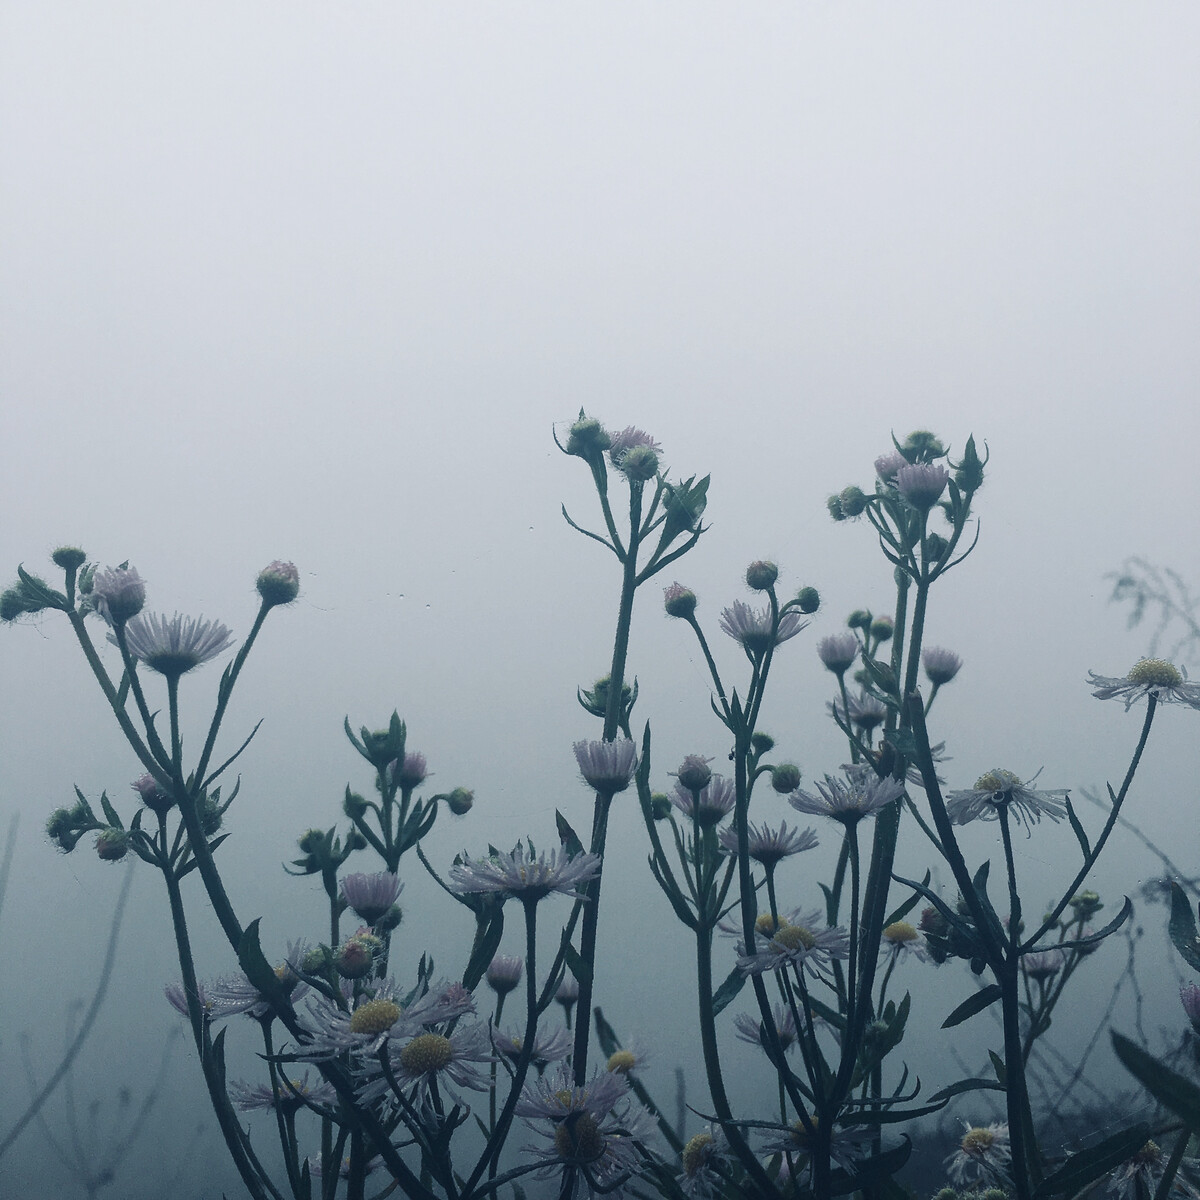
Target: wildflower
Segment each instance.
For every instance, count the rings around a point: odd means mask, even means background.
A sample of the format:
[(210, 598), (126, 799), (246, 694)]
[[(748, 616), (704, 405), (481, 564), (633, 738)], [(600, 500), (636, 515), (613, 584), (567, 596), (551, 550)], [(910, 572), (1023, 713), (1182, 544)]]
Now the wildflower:
[(950, 474), (946, 467), (940, 464), (928, 463), (906, 465), (898, 469), (895, 476), (896, 486), (902, 497), (913, 507), (923, 512), (927, 512), (937, 503), (949, 480)]
[(269, 1083), (249, 1084), (234, 1082), (229, 1085), (230, 1097), (241, 1111), (264, 1110), (278, 1110), (285, 1113), (295, 1113), (306, 1107), (323, 1107), (329, 1109), (336, 1107), (336, 1090), (324, 1080), (310, 1085), (307, 1071), (298, 1079), (281, 1077), (277, 1094)]
[(580, 991), (579, 984), (575, 977), (569, 973), (565, 973), (556, 990), (554, 1000), (562, 1005), (569, 1024), (572, 1007), (578, 1002)]
[(387, 769), (388, 780), (407, 791), (419, 786), (428, 776), (427, 761), (424, 754), (417, 752), (406, 752), (402, 759), (397, 759), (390, 763)]
[(1200, 985), (1194, 984), (1187, 984), (1180, 987), (1180, 999), (1186, 1014), (1194, 1030), (1200, 1034)]
[(779, 615), (777, 625), (773, 621), (771, 608), (756, 610), (740, 600), (723, 610), (719, 622), (720, 628), (737, 641), (751, 654), (762, 654), (770, 647), (776, 646), (800, 633), (809, 623), (802, 620), (796, 611), (789, 609)]
[(675, 775), (681, 787), (690, 791), (698, 791), (704, 788), (714, 776), (707, 764), (714, 760), (694, 753), (686, 756)]
[[(539, 1071), (543, 1071), (551, 1062), (564, 1060), (573, 1050), (573, 1036), (564, 1028), (558, 1028), (549, 1033), (539, 1030), (536, 1034), (529, 1062)], [(506, 1059), (515, 1063), (522, 1053), (524, 1042), (523, 1031), (501, 1031), (492, 1029), (492, 1043), (496, 1051)]]
[(264, 605), (268, 608), (292, 602), (297, 597), (299, 589), (299, 571), (293, 563), (276, 559), (260, 572), (256, 580), (256, 586)]
[(835, 959), (849, 958), (849, 934), (840, 927), (820, 927), (820, 914), (815, 911), (798, 918), (798, 913), (782, 920), (776, 925), (768, 918), (765, 931), (756, 930), (755, 945), (750, 951), (739, 941), (737, 967), (746, 974), (760, 975), (767, 971), (781, 970), (791, 966), (818, 974)]
[(573, 743), (573, 749), (581, 774), (590, 787), (609, 797), (628, 788), (637, 764), (635, 743), (631, 739), (623, 738), (611, 741), (597, 740), (584, 740)]
[(696, 794), (679, 784), (675, 786), (671, 800), (673, 805), (703, 828), (710, 828), (718, 823), (733, 810), (736, 798), (734, 781), (719, 775), (713, 775), (707, 785), (697, 790)]
[(798, 811), (806, 814), (827, 816), (849, 826), (898, 800), (904, 793), (904, 784), (889, 777), (879, 777), (868, 767), (860, 764), (846, 768), (847, 781), (843, 782), (829, 775), (825, 775), (825, 784), (816, 784), (817, 796), (798, 789), (788, 800), (789, 804)]
[[(138, 615), (130, 619), (126, 625), (126, 641), (130, 653), (148, 667), (170, 679), (174, 679), (217, 656), (229, 647), (233, 639), (230, 630), (219, 622), (207, 621), (203, 618), (186, 618), (177, 613), (169, 620), (155, 614)], [(115, 643), (116, 639), (111, 633), (108, 638)]]
[(517, 987), (521, 978), (523, 967), (523, 960), (521, 956), (496, 955), (491, 961), (486, 971), (486, 981), (497, 995), (505, 996)]
[(941, 647), (929, 647), (922, 653), (922, 662), (927, 677), (937, 688), (953, 680), (961, 668), (962, 660), (956, 653)]
[[(478, 1067), (495, 1062), (486, 1028), (478, 1024), (467, 1026), (459, 1024), (446, 1034), (426, 1030), (416, 1033), (401, 1044), (400, 1039), (394, 1036), (387, 1041), (389, 1068), (400, 1087), (413, 1086), (417, 1096), (421, 1096), (433, 1081), (446, 1081), (473, 1091), (486, 1091), (489, 1085), (488, 1077)], [(372, 1060), (364, 1062), (367, 1080), (357, 1093), (361, 1102), (369, 1103), (389, 1093), (391, 1086), (380, 1066), (377, 1071)]]
[[(735, 1030), (737, 1038), (760, 1047), (770, 1053), (770, 1043), (764, 1023), (748, 1013), (739, 1013), (735, 1018)], [(797, 1044), (797, 1029), (790, 1007), (782, 1003), (776, 1003), (772, 1011), (773, 1025), (781, 1048), (786, 1052)]]
[(720, 1126), (715, 1123), (711, 1123), (687, 1142), (681, 1153), (681, 1167), (680, 1186), (688, 1200), (713, 1200), (722, 1193), (724, 1179), (720, 1167), (731, 1161), (727, 1138)]
[(128, 832), (123, 829), (112, 827), (108, 827), (99, 831), (95, 840), (95, 848), (97, 855), (101, 860), (114, 862), (122, 860), (128, 852), (130, 843)]
[(959, 1149), (946, 1159), (946, 1169), (951, 1180), (960, 1187), (971, 1183), (996, 1181), (1005, 1183), (1011, 1159), (1008, 1124), (995, 1123), (985, 1127), (969, 1127), (960, 1142)]
[(696, 593), (676, 581), (664, 589), (664, 607), (668, 616), (686, 619), (693, 615), (697, 604)]
[(998, 767), (983, 775), (977, 780), (973, 789), (950, 792), (946, 804), (947, 813), (953, 822), (961, 825), (977, 818), (996, 819), (1000, 811), (1009, 810), (1028, 832), (1031, 822), (1038, 823), (1044, 814), (1057, 823), (1066, 813), (1067, 789), (1038, 791), (1029, 787), (1036, 777), (1024, 784), (1016, 774)]
[(458, 786), (446, 796), (446, 803), (452, 813), (457, 816), (463, 816), (470, 811), (474, 804), (474, 796), (473, 791)]
[(94, 608), (110, 625), (121, 626), (141, 611), (145, 601), (145, 585), (135, 568), (117, 567), (102, 571), (98, 569), (93, 575), (91, 596)]
[(1025, 975), (1034, 980), (1043, 981), (1058, 973), (1064, 967), (1066, 960), (1063, 950), (1056, 948), (1051, 948), (1046, 950), (1026, 953), (1020, 960), (1020, 966)]
[(572, 896), (580, 895), (576, 888), (599, 874), (601, 863), (599, 856), (587, 852), (571, 857), (563, 850), (551, 851), (548, 857), (544, 851), (534, 858), (532, 848), (527, 858), (524, 846), (518, 844), (512, 853), (497, 853), (487, 859), (473, 860), (467, 857), (452, 867), (450, 874), (450, 889), (458, 893), (499, 893), (506, 897), (515, 897), (525, 902), (535, 902), (554, 892)]
[(570, 426), (565, 453), (583, 458), (590, 463), (599, 459), (599, 455), (612, 446), (612, 438), (599, 421), (594, 418), (587, 418), (581, 408), (578, 419)]
[(904, 921), (897, 921), (886, 926), (882, 932), (883, 942), (880, 948), (895, 959), (903, 957), (913, 957), (923, 962), (929, 961), (930, 956), (922, 935), (911, 923)]
[(382, 949), (382, 942), (378, 939), (368, 936), (357, 936), (347, 939), (338, 949), (332, 960), (333, 967), (343, 979), (360, 979), (369, 975), (373, 969), (376, 952)]
[(641, 1070), (650, 1059), (651, 1055), (647, 1052), (635, 1046), (631, 1047), (620, 1048), (610, 1055), (606, 1063), (606, 1069), (611, 1072), (622, 1075), (628, 1075), (632, 1072)]
[(839, 698), (828, 705), (830, 712), (841, 725), (853, 724), (862, 732), (869, 733), (883, 724), (887, 715), (887, 706), (877, 698), (861, 690), (857, 696), (848, 696), (848, 708)]
[[(163, 990), (167, 1000), (174, 1009), (185, 1018), (189, 1016), (187, 994), (182, 984), (173, 982), (165, 985)], [(197, 981), (196, 986), (196, 995), (201, 1012), (204, 1017), (208, 1018), (213, 1016), (213, 1006), (203, 985)]]
[(654, 478), (658, 470), (661, 447), (648, 433), (631, 426), (610, 435), (609, 456), (613, 465), (630, 479), (636, 481), (644, 481)]
[[(808, 1124), (798, 1118), (788, 1126), (776, 1126), (763, 1141), (762, 1148), (767, 1153), (785, 1155), (785, 1161), (810, 1155), (814, 1136), (820, 1119), (814, 1114), (808, 1116)], [(870, 1142), (871, 1134), (865, 1126), (835, 1126), (830, 1141), (831, 1158), (844, 1169), (849, 1169), (853, 1158)]]
[[(243, 972), (220, 978), (208, 987), (208, 995), (214, 1017), (225, 1017), (238, 1014), (245, 1014), (257, 1020), (265, 1019), (273, 1011), (270, 1003)], [(300, 941), (290, 946), (286, 961), (275, 968), (275, 975), (289, 997), (296, 1000), (308, 992), (309, 987), (298, 978), (290, 964), (303, 956), (305, 948)]]
[(341, 881), (340, 892), (342, 900), (368, 925), (374, 925), (387, 914), (404, 887), (396, 874), (389, 872), (371, 873), (356, 873), (345, 876)]
[(175, 803), (172, 796), (161, 788), (153, 776), (148, 773), (141, 776), (131, 784), (131, 788), (138, 793), (144, 805), (158, 815), (165, 815)]
[(828, 636), (820, 640), (817, 645), (817, 653), (825, 667), (840, 678), (856, 662), (860, 649), (860, 644), (853, 632)]
[(753, 590), (760, 591), (768, 591), (778, 579), (778, 568), (775, 563), (764, 560), (757, 560), (748, 566), (745, 577), (747, 585)]
[(909, 464), (899, 452), (893, 451), (875, 459), (874, 465), (878, 478), (885, 483), (894, 483), (897, 472)]
[(1155, 658), (1142, 658), (1134, 665), (1125, 677), (1120, 678), (1099, 676), (1089, 671), (1089, 686), (1094, 687), (1093, 697), (1101, 699), (1122, 698), (1127, 712), (1135, 701), (1153, 695), (1159, 703), (1181, 703), (1200, 709), (1200, 685), (1187, 680), (1186, 670), (1181, 670), (1166, 660)]
[[(749, 823), (747, 830), (747, 843), (749, 856), (770, 870), (786, 857), (814, 848), (819, 843), (815, 831), (810, 828), (801, 831), (797, 828), (789, 830), (785, 822), (781, 822), (779, 829), (775, 831), (766, 825), (758, 826)], [(721, 831), (719, 836), (722, 847), (731, 854), (736, 854), (738, 845), (736, 828), (729, 827)]]
[[(1134, 1200), (1155, 1195), (1166, 1166), (1166, 1158), (1157, 1142), (1149, 1140), (1129, 1158), (1108, 1173), (1107, 1194), (1117, 1200)], [(1194, 1200), (1199, 1193), (1181, 1177), (1177, 1177), (1169, 1193), (1172, 1197)]]

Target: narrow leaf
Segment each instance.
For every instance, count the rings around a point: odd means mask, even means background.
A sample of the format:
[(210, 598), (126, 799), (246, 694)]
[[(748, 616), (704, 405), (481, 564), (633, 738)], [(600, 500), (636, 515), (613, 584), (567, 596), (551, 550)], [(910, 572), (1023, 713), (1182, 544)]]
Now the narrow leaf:
[(1112, 1038), (1115, 1052), (1123, 1064), (1159, 1102), (1183, 1119), (1192, 1130), (1200, 1130), (1200, 1088), (1162, 1063), (1128, 1039), (1113, 1031)]
[(1177, 882), (1171, 882), (1171, 912), (1168, 929), (1171, 940), (1178, 952), (1193, 969), (1200, 971), (1200, 940), (1197, 936), (1197, 927), (1188, 898)]
[(998, 984), (993, 984), (981, 989), (955, 1008), (942, 1024), (942, 1028), (950, 1028), (962, 1023), (970, 1017), (984, 1010), (997, 1000), (1001, 998), (1002, 990)]
[(737, 996), (744, 986), (746, 979), (745, 974), (735, 967), (718, 988), (712, 997), (713, 1012), (714, 1016), (719, 1013)]
[(1072, 1194), (1080, 1192), (1114, 1168), (1129, 1159), (1141, 1149), (1150, 1137), (1151, 1130), (1147, 1124), (1139, 1122), (1068, 1158), (1065, 1163), (1042, 1181), (1035, 1190), (1035, 1197), (1040, 1198), (1067, 1193)]

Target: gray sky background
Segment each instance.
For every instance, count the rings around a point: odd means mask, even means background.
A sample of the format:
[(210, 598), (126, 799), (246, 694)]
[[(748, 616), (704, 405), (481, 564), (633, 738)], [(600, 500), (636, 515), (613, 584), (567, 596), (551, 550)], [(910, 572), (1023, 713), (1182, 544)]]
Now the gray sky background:
[[(935, 723), (954, 753), (951, 787), (1000, 764), (1054, 787), (1120, 780), (1139, 720), (1088, 696), (1086, 669), (1121, 675), (1146, 644), (1106, 602), (1105, 573), (1136, 552), (1200, 584), (1196, 401), (1200, 362), (1200, 12), (1191, 4), (621, 4), (0, 5), (0, 562), (38, 569), (53, 546), (74, 541), (107, 565), (129, 557), (148, 581), (149, 608), (216, 616), (244, 634), (254, 614), (254, 573), (276, 556), (300, 565), (302, 599), (271, 619), (229, 716), (229, 744), (262, 715), (224, 857), (246, 916), (315, 895), (276, 870), (305, 826), (334, 822), (345, 783), (368, 786), (339, 724), (379, 724), (398, 707), (442, 787), (474, 786), (477, 810), (432, 835), (435, 862), (526, 834), (551, 841), (554, 807), (587, 824), (569, 742), (597, 733), (572, 696), (608, 668), (617, 565), (563, 525), (557, 506), (594, 525), (588, 474), (550, 439), (582, 406), (614, 427), (638, 424), (658, 437), (674, 477), (711, 472), (709, 535), (669, 574), (695, 586), (712, 635), (749, 559), (776, 558), (787, 590), (812, 582), (827, 602), (810, 631), (782, 651), (765, 724), (810, 780), (842, 761), (821, 716), (830, 691), (812, 647), (856, 606), (890, 609), (889, 572), (867, 527), (833, 526), (823, 500), (852, 481), (867, 486), (890, 434), (927, 426), (959, 451), (969, 432), (992, 450), (979, 549), (934, 595), (928, 635), (968, 661)], [(85, 849), (64, 861), (43, 840), (43, 817), (79, 787), (122, 796), (135, 770), (62, 622), (47, 620), (0, 636), (0, 812), (22, 811), (21, 839), (1, 934), (10, 951), (33, 923), (56, 947), (53, 968), (0, 982), (8, 1028), (30, 1028), (49, 981), (65, 1005), (102, 935), (119, 880)], [(631, 659), (656, 736), (655, 786), (687, 751), (725, 754), (698, 659), (653, 586), (641, 593)], [(1166, 710), (1147, 759), (1137, 814), (1194, 868), (1195, 714)], [(173, 974), (160, 891), (147, 873), (135, 892), (145, 925), (126, 946), (125, 1006)], [(644, 923), (610, 933), (605, 953), (656, 949), (669, 913), (654, 894)], [(652, 897), (633, 810), (616, 817), (632, 893)], [(1053, 865), (1073, 850), (1062, 829), (1025, 845), (1027, 862)], [(439, 938), (453, 918), (413, 902), (412, 945)], [(219, 677), (214, 667), (185, 682), (185, 704), (202, 714)], [(612, 1008), (630, 1021), (653, 990), (635, 988)], [(1112, 882), (1147, 869), (1130, 842)], [(231, 967), (215, 941), (202, 941), (209, 975)], [(815, 885), (796, 876), (797, 904), (816, 900)], [(274, 945), (299, 932), (274, 919)]]

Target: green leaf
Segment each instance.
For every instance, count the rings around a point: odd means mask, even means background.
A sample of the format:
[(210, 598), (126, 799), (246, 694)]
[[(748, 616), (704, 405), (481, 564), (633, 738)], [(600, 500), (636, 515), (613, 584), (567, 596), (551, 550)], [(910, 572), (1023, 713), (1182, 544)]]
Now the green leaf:
[(592, 976), (592, 972), (580, 955), (564, 936), (562, 947), (565, 961), (575, 978), (582, 984), (589, 982)]
[(1068, 796), (1066, 802), (1068, 816), (1071, 827), (1078, 841), (1085, 861), (1090, 855), (1090, 842)]
[(1168, 929), (1171, 940), (1178, 952), (1193, 969), (1200, 971), (1200, 940), (1197, 936), (1197, 927), (1188, 898), (1178, 883), (1171, 882), (1171, 912)]
[(994, 1051), (989, 1049), (988, 1054), (998, 1081), (1001, 1086), (1006, 1090), (1007, 1086), (1006, 1079), (1006, 1068), (1003, 1059)]
[(106, 792), (102, 791), (100, 802), (106, 817), (110, 825), (122, 830), (124, 827), (119, 816), (107, 798)]
[(714, 1016), (718, 1014), (737, 996), (744, 986), (746, 979), (745, 974), (735, 967), (718, 988), (712, 997), (713, 1012)]
[(902, 1144), (873, 1158), (855, 1164), (855, 1172), (836, 1171), (832, 1173), (830, 1183), (830, 1196), (844, 1195), (880, 1184), (888, 1179), (904, 1166), (911, 1154), (912, 1143), (906, 1136)]
[(1113, 1031), (1112, 1039), (1115, 1052), (1123, 1064), (1159, 1102), (1176, 1114), (1194, 1131), (1200, 1129), (1200, 1088), (1162, 1063), (1130, 1040)]
[(942, 1028), (951, 1028), (961, 1023), (977, 1013), (982, 1011), (1001, 998), (1002, 990), (998, 984), (993, 984), (981, 989), (954, 1009), (948, 1017), (942, 1022)]
[[(915, 908), (922, 898), (920, 892), (914, 891), (913, 895), (885, 918), (884, 928), (902, 920)], [(928, 887), (931, 879), (931, 872), (927, 870), (922, 883), (922, 887)]]
[(286, 1008), (288, 999), (281, 983), (262, 951), (259, 940), (259, 926), (261, 918), (255, 918), (244, 930), (237, 951), (239, 964), (250, 982), (264, 997)]
[(566, 847), (569, 854), (573, 857), (585, 851), (583, 845), (573, 828), (560, 811), (556, 809), (555, 816), (559, 839)]
[(468, 991), (473, 990), (481, 980), (498, 949), (503, 936), (504, 920), (503, 908), (498, 906), (477, 938), (471, 957), (464, 972), (463, 985)]
[(1109, 1171), (1129, 1159), (1143, 1147), (1151, 1135), (1150, 1127), (1145, 1123), (1139, 1122), (1068, 1158), (1065, 1163), (1042, 1181), (1035, 1190), (1035, 1197), (1040, 1198), (1067, 1193), (1074, 1194), (1082, 1191)]
[(621, 1046), (615, 1032), (602, 1014), (598, 1006), (594, 1012), (595, 1029), (598, 1041), (605, 1056), (610, 1058)]

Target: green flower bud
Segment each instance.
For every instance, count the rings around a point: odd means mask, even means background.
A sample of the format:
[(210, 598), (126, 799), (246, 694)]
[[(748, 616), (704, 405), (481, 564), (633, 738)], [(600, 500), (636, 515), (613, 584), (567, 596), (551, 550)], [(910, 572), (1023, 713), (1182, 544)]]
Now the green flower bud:
[(745, 577), (746, 583), (752, 590), (761, 591), (767, 591), (773, 586), (778, 578), (778, 566), (772, 562), (764, 560), (758, 560), (751, 563), (747, 569)]
[(831, 495), (827, 500), (827, 508), (831, 517), (836, 523), (846, 519), (846, 515), (843, 509), (841, 499), (838, 495)]
[(585, 417), (582, 408), (579, 417), (572, 425), (569, 432), (566, 448), (566, 454), (577, 456), (589, 461), (598, 457), (611, 446), (611, 437), (597, 419)]
[(381, 934), (386, 934), (396, 929), (400, 924), (403, 918), (402, 908), (397, 904), (393, 904), (388, 910), (375, 924), (374, 928)]
[(775, 747), (775, 741), (773, 737), (767, 733), (762, 731), (756, 731), (751, 738), (751, 747), (755, 754), (759, 756), (770, 752)]
[[(367, 801), (360, 795), (351, 791), (347, 785), (343, 805), (343, 810), (346, 816), (352, 820), (361, 818), (367, 810)], [(302, 840), (300, 848), (305, 849)]]
[(73, 824), (70, 810), (63, 808), (55, 809), (48, 819), (46, 825), (47, 835), (53, 840), (58, 841), (63, 835), (72, 833)]
[(322, 830), (313, 828), (306, 831), (299, 839), (298, 844), (301, 851), (306, 854), (318, 854), (325, 850), (327, 845), (327, 834)]
[(859, 628), (865, 631), (869, 630), (873, 620), (872, 615), (868, 610), (854, 610), (847, 619), (847, 626), (852, 629)]
[(66, 571), (78, 570), (86, 561), (86, 555), (84, 551), (75, 547), (64, 546), (54, 550), (51, 557), (54, 564)]
[(894, 623), (891, 617), (881, 616), (874, 619), (870, 627), (870, 635), (880, 643), (891, 639), (894, 633)]
[(650, 805), (652, 818), (657, 822), (666, 819), (672, 811), (672, 805), (669, 797), (665, 793), (656, 792), (651, 795)]
[(271, 607), (292, 602), (297, 597), (299, 590), (299, 571), (293, 563), (276, 559), (260, 572), (256, 580), (256, 587), (265, 606)]
[(119, 861), (125, 857), (129, 848), (129, 834), (124, 830), (109, 826), (98, 833), (95, 843), (96, 854), (103, 861)]
[(197, 813), (202, 831), (206, 837), (211, 837), (220, 829), (223, 822), (223, 815), (220, 804), (210, 796), (202, 796), (197, 805)]
[(453, 815), (460, 816), (465, 816), (472, 808), (474, 804), (474, 796), (473, 791), (462, 787), (457, 787), (450, 792), (446, 799), (447, 805)]
[(972, 435), (968, 440), (961, 460), (956, 464), (952, 464), (955, 469), (955, 483), (963, 493), (973, 493), (981, 487), (984, 479), (984, 468), (986, 460), (981, 461), (978, 456)]
[(945, 451), (942, 443), (934, 434), (928, 431), (913, 431), (906, 439), (904, 443), (900, 448), (901, 453), (909, 463), (930, 462), (944, 455)]
[(772, 786), (775, 791), (782, 795), (790, 794), (799, 786), (802, 775), (800, 768), (793, 764), (785, 763), (771, 768)]
[(847, 518), (853, 518), (862, 514), (867, 506), (867, 497), (863, 491), (856, 486), (851, 485), (844, 489), (839, 496), (842, 514)]
[(819, 592), (814, 587), (804, 587), (799, 590), (796, 597), (797, 603), (802, 613), (809, 615), (816, 612), (820, 606), (820, 599)]
[(15, 588), (9, 588), (0, 593), (0, 621), (9, 622), (14, 621), (28, 611), (20, 592)]
[(301, 960), (301, 968), (306, 974), (315, 975), (323, 975), (332, 964), (333, 954), (330, 947), (322, 944), (308, 951)]
[(645, 482), (656, 477), (659, 467), (659, 457), (651, 447), (638, 445), (630, 448), (622, 454), (619, 466), (620, 471), (629, 479), (636, 482)]
[(936, 562), (941, 560), (949, 546), (947, 539), (932, 531), (926, 535), (926, 562)]
[(693, 615), (697, 604), (697, 598), (695, 592), (676, 582), (664, 589), (664, 607), (667, 615), (678, 618), (688, 619)]

